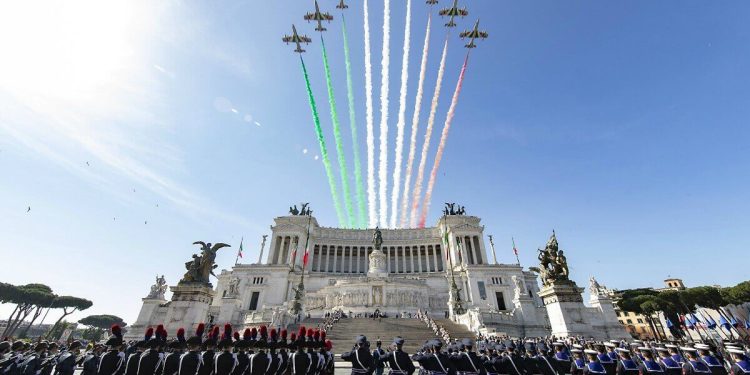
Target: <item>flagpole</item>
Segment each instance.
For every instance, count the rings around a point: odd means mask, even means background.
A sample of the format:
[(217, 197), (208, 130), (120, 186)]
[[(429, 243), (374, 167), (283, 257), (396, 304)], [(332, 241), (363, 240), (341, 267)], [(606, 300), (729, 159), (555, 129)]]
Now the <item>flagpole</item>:
[(514, 237), (512, 237), (513, 248), (515, 256), (517, 260), (517, 265), (521, 266), (520, 265), (520, 260), (519, 258), (517, 249), (515, 244)]
[(494, 245), (493, 237), (494, 236), (490, 235), (488, 236), (491, 247), (493, 254), (494, 264), (496, 265), (498, 264), (496, 256), (495, 246)]
[(242, 246), (244, 238), (244, 237), (245, 236), (241, 237), (241, 241), (236, 258), (235, 263), (235, 267), (238, 263), (238, 260), (242, 251)]

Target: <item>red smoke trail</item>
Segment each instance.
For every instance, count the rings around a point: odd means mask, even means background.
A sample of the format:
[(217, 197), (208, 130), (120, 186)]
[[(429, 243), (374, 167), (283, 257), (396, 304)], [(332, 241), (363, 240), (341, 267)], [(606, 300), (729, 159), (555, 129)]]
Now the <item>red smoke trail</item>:
[(446, 119), (438, 148), (425, 195), (419, 222), (419, 228), (424, 228), (431, 201), (431, 197), (438, 170), (446, 143), (448, 135), (455, 113), (464, 80), (469, 58), (469, 53), (467, 52), (454, 93), (449, 110), (448, 110)]

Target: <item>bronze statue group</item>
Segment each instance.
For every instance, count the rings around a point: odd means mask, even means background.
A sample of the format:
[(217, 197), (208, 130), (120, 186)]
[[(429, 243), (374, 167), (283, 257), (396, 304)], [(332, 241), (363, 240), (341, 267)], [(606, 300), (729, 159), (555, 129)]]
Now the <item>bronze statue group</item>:
[[(744, 375), (750, 375), (750, 362), (747, 355), (748, 347), (739, 342), (722, 342), (718, 348), (714, 343), (692, 343), (681, 346), (669, 343), (635, 341), (593, 341), (580, 338), (554, 339), (505, 339), (497, 337), (456, 340), (446, 343), (438, 339), (426, 341), (417, 352), (411, 355), (403, 350), (405, 339), (398, 337), (385, 349), (379, 339), (373, 349), (365, 336), (358, 336), (351, 351), (340, 353), (341, 362), (351, 362), (351, 369), (341, 369), (354, 375), (381, 375), (387, 370), (390, 375), (411, 375), (418, 370), (420, 375)], [(78, 372), (84, 375), (333, 375), (335, 364), (334, 347), (324, 331), (303, 327), (288, 336), (286, 330), (267, 329), (264, 325), (236, 333), (228, 323), (222, 330), (217, 326), (205, 333), (205, 326), (200, 324), (192, 336), (186, 337), (184, 329), (179, 329), (171, 340), (164, 327), (148, 328), (141, 340), (125, 343), (120, 326), (113, 326), (108, 340), (102, 345), (89, 344), (85, 349), (80, 341), (71, 341), (64, 347), (42, 341), (35, 344), (5, 341), (0, 342), (0, 375), (73, 375)]]

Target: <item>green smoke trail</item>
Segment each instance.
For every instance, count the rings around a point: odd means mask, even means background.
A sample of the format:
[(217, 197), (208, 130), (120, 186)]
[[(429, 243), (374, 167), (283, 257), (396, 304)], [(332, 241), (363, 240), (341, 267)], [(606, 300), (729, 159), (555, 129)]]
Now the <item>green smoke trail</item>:
[(320, 145), (321, 155), (325, 169), (329, 185), (334, 206), (340, 225), (344, 225), (345, 221), (344, 215), (340, 203), (336, 187), (335, 179), (333, 175), (325, 141), (316, 104), (312, 90), (307, 70), (302, 57), (300, 56), (309, 102), (311, 109), (317, 137)]
[(337, 111), (335, 98), (326, 49), (323, 39), (321, 35), (321, 42), (323, 59), (331, 116), (333, 125), (334, 137), (336, 147), (343, 192), (349, 228), (355, 228), (355, 218), (350, 191), (347, 168), (343, 146), (343, 140), (341, 134), (339, 117)]
[(351, 71), (351, 64), (346, 23), (342, 13), (342, 28), (346, 71), (347, 91), (349, 114), (350, 125), (353, 149), (354, 163), (354, 170), (358, 211), (357, 222), (357, 228), (366, 228), (366, 201), (362, 176), (361, 165), (359, 157), (359, 147), (357, 126), (355, 112), (355, 105), (353, 89), (353, 83)]

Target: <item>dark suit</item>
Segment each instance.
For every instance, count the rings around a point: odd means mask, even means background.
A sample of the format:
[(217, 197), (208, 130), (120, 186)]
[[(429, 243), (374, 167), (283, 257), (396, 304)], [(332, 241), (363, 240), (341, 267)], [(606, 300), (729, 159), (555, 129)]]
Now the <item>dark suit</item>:
[(343, 353), (341, 355), (341, 359), (352, 363), (352, 367), (351, 374), (355, 375), (368, 374), (372, 374), (375, 370), (375, 361), (371, 353), (366, 349), (361, 347), (352, 351)]
[(162, 367), (162, 371), (161, 375), (176, 375), (178, 371), (179, 367), (180, 358), (182, 353), (168, 353), (164, 359), (164, 363)]
[(398, 350), (384, 354), (379, 357), (378, 362), (383, 363), (388, 363), (390, 368), (390, 374), (399, 375), (412, 375), (416, 369), (415, 368), (411, 359), (408, 354), (401, 350)]
[(56, 366), (55, 367), (55, 375), (73, 375), (75, 371), (76, 367), (76, 354), (69, 352), (64, 352), (58, 357)]
[(195, 375), (199, 374), (201, 368), (203, 363), (203, 358), (201, 352), (197, 351), (188, 351), (180, 356), (179, 360), (178, 369), (178, 375)]
[(307, 353), (300, 350), (297, 350), (291, 354), (289, 360), (289, 364), (291, 367), (290, 375), (307, 375), (308, 371), (311, 366), (311, 360)]
[(97, 371), (97, 375), (114, 375), (122, 373), (124, 371), (123, 358), (118, 350), (110, 350), (102, 355), (100, 359), (99, 364)]

